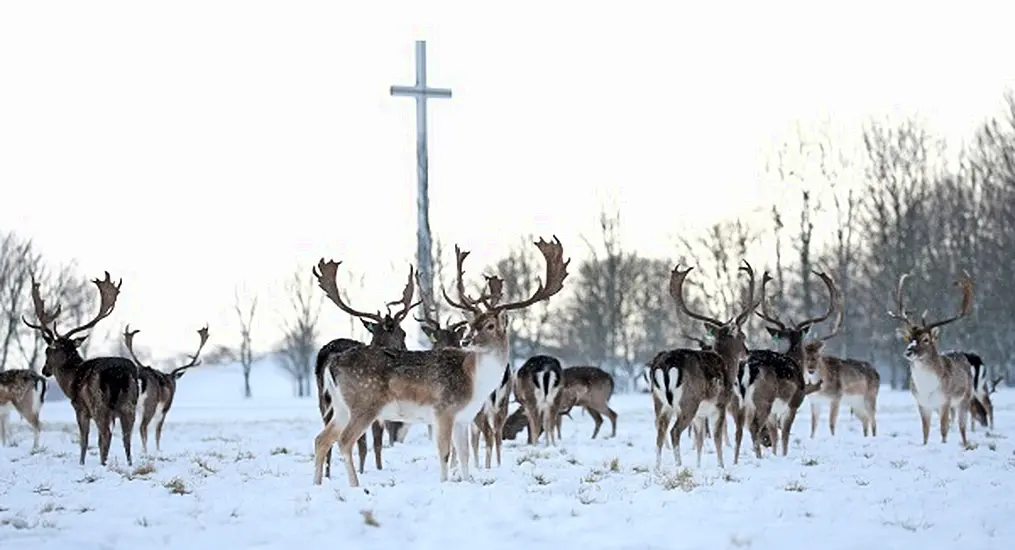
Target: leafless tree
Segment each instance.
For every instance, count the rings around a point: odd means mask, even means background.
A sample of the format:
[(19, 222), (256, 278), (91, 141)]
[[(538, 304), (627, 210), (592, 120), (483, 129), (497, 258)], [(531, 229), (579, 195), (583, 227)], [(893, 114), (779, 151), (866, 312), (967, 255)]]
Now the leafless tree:
[(283, 322), (283, 339), (278, 349), (281, 360), (280, 365), (293, 379), (298, 397), (310, 396), (316, 355), (318, 350), (317, 338), (318, 324), (321, 304), (321, 298), (309, 270), (297, 269), (286, 284), (286, 289), (290, 302), (290, 310)]
[(242, 367), (244, 383), (244, 398), (252, 398), (252, 391), (250, 381), (250, 376), (254, 359), (251, 335), (253, 320), (256, 312), (257, 300), (256, 295), (246, 300), (241, 298), (239, 291), (235, 291), (234, 309), (237, 315), (240, 329), (240, 340), (238, 348), (238, 358)]

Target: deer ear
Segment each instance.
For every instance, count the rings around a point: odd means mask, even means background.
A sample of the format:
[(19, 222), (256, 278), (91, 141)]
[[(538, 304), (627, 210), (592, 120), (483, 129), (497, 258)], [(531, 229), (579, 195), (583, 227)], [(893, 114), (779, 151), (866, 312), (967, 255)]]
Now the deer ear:
[(930, 334), (932, 340), (936, 342), (938, 340), (940, 332), (939, 327), (935, 327), (931, 329)]
[(801, 332), (802, 336), (806, 336), (809, 332), (811, 327), (810, 326), (806, 326)]
[(421, 329), (422, 331), (433, 344), (435, 335), (434, 330), (432, 327), (425, 325), (421, 325)]
[(454, 334), (457, 340), (460, 341), (463, 339), (468, 328), (467, 326), (463, 326), (458, 328), (454, 331)]
[(780, 336), (780, 331), (771, 327), (766, 327), (767, 332), (769, 333), (772, 338), (778, 340)]
[(72, 344), (76, 348), (80, 347), (88, 337), (87, 335), (71, 339)]
[(376, 334), (377, 329), (379, 324), (362, 319), (361, 320), (362, 323), (368, 331), (372, 334)]

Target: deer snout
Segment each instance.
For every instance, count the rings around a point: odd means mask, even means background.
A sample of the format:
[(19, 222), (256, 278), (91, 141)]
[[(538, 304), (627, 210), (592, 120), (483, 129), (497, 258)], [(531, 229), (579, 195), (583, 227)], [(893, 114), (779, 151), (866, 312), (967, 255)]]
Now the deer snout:
[(915, 341), (911, 341), (907, 346), (905, 350), (904, 355), (908, 358), (913, 356), (916, 352), (916, 348), (917, 344)]

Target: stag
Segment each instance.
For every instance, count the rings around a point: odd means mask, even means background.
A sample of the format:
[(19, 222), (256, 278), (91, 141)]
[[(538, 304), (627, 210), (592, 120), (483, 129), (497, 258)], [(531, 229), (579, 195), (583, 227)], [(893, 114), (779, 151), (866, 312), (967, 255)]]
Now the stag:
[(78, 349), (88, 335), (75, 336), (94, 327), (97, 323), (112, 314), (122, 281), (114, 285), (109, 273), (105, 271), (105, 280), (92, 280), (98, 289), (100, 301), (98, 314), (91, 320), (63, 334), (57, 331), (56, 324), (60, 311), (60, 304), (51, 312), (47, 312), (39, 290), (40, 285), (32, 278), (32, 298), (37, 325), (22, 317), (23, 322), (41, 335), (47, 346), (42, 375), (46, 377), (53, 376), (62, 390), (68, 397), (75, 412), (79, 430), (80, 448), (80, 464), (84, 465), (91, 421), (95, 421), (98, 431), (100, 462), (105, 467), (111, 442), (113, 421), (119, 419), (122, 430), (124, 448), (128, 464), (132, 464), (131, 451), (131, 440), (138, 396), (138, 376), (136, 367), (130, 360), (120, 357), (100, 357), (83, 360)]
[[(526, 308), (551, 297), (562, 290), (570, 260), (564, 261), (561, 241), (547, 242), (541, 239), (536, 244), (546, 262), (546, 277), (529, 298), (517, 302), (492, 304), (468, 300), (464, 295), (463, 270), (458, 270), (459, 300), (452, 300), (442, 288), (445, 300), (452, 306), (470, 314), (469, 327), (460, 349), (443, 349), (419, 351), (404, 351), (365, 346), (354, 348), (327, 360), (323, 389), (331, 396), (334, 415), (315, 439), (315, 484), (321, 484), (325, 453), (336, 441), (345, 460), (350, 487), (357, 487), (359, 483), (351, 458), (352, 445), (370, 423), (377, 419), (421, 423), (435, 424), (441, 482), (448, 480), (448, 464), (453, 430), (463, 480), (468, 480), (468, 425), (481, 410), (486, 399), (500, 385), (508, 358), (509, 342), (504, 312)], [(333, 302), (339, 300), (334, 274), (338, 264), (321, 259), (319, 285)]]
[(10, 409), (15, 409), (34, 431), (33, 450), (38, 449), (42, 426), (39, 417), (40, 410), (45, 400), (47, 385), (46, 379), (33, 370), (27, 369), (10, 369), (0, 371), (0, 444), (6, 446), (8, 442), (8, 422)]
[(737, 448), (733, 463), (738, 461), (740, 435), (743, 429), (743, 412), (733, 382), (740, 364), (747, 358), (748, 352), (742, 327), (759, 303), (754, 300), (755, 279), (753, 269), (747, 261), (738, 269), (749, 275), (749, 297), (742, 311), (726, 322), (690, 310), (683, 296), (683, 285), (693, 267), (682, 270), (678, 264), (671, 273), (669, 292), (678, 309), (692, 319), (703, 322), (715, 342), (712, 350), (682, 348), (658, 353), (649, 363), (649, 378), (651, 382), (656, 424), (656, 467), (660, 469), (666, 433), (668, 428), (676, 464), (681, 466), (680, 435), (693, 424), (698, 467), (700, 463), (706, 422), (712, 427), (719, 467), (723, 467), (722, 440), (727, 413), (733, 416), (737, 438)]
[(962, 298), (959, 310), (955, 315), (929, 324), (924, 314), (919, 325), (909, 317), (904, 301), (904, 286), (909, 273), (900, 276), (896, 294), (897, 311), (888, 310), (888, 315), (903, 324), (903, 337), (907, 344), (904, 354), (910, 365), (910, 390), (915, 399), (920, 417), (924, 446), (928, 443), (932, 412), (937, 411), (940, 417), (940, 429), (942, 444), (947, 441), (950, 410), (955, 409), (957, 414), (961, 443), (967, 446), (966, 428), (973, 394), (972, 365), (965, 353), (957, 351), (941, 354), (938, 349), (940, 328), (968, 316), (972, 312), (973, 300), (973, 283), (967, 272), (963, 272), (954, 284), (961, 288)]
[[(386, 303), (386, 314), (363, 312), (352, 308), (341, 298), (341, 294), (336, 290), (334, 302), (342, 311), (360, 320), (371, 335), (371, 340), (368, 345), (385, 349), (407, 350), (405, 342), (406, 334), (400, 324), (412, 309), (419, 305), (421, 301), (413, 303), (414, 285), (413, 269), (410, 265), (408, 280), (403, 290), (401, 299)], [(353, 348), (366, 345), (362, 342), (345, 338), (338, 338), (329, 342), (318, 351), (315, 367), (315, 379), (317, 384), (319, 408), (323, 423), (327, 424), (332, 416), (330, 396), (323, 389), (325, 367), (329, 359)], [(384, 429), (388, 430), (392, 445), (403, 430), (402, 422), (374, 422), (371, 426), (376, 469), (382, 470), (382, 450)], [(357, 441), (360, 474), (364, 472), (367, 450), (367, 440), (365, 432)], [(329, 447), (326, 459), (326, 474), (330, 479), (331, 473), (332, 452)], [(401, 305), (401, 310), (391, 313), (391, 306)], [(341, 262), (337, 262), (332, 268), (336, 271)], [(314, 275), (320, 280), (321, 274), (315, 270)]]
[(199, 356), (209, 336), (207, 326), (197, 330), (200, 341), (197, 350), (188, 363), (165, 372), (143, 364), (133, 350), (133, 338), (140, 330), (131, 331), (128, 324), (123, 333), (125, 347), (138, 370), (138, 376), (140, 383), (140, 393), (136, 407), (142, 415), (139, 430), (143, 453), (148, 455), (148, 440), (149, 426), (154, 420), (156, 450), (161, 451), (161, 436), (165, 419), (172, 405), (177, 388), (177, 381), (190, 369), (200, 364)]

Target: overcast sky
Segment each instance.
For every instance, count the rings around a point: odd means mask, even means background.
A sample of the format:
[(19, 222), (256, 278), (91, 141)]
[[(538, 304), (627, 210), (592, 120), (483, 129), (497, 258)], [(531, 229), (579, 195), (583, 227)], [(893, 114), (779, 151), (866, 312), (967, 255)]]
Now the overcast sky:
[[(300, 265), (306, 270), (322, 256), (346, 261), (341, 268), (369, 274), (366, 288), (351, 291), (353, 306), (369, 310), (397, 297), (415, 247), (415, 119), (412, 99), (389, 96), (389, 85), (414, 83), (413, 40), (427, 39), (430, 85), (453, 89), (454, 98), (430, 101), (430, 169), (433, 230), (471, 251), (472, 273), (501, 256), (524, 233), (560, 236), (568, 253), (583, 254), (578, 235), (591, 230), (601, 202), (620, 201), (627, 241), (651, 255), (672, 252), (672, 233), (746, 212), (779, 194), (761, 178), (762, 154), (799, 119), (830, 118), (848, 123), (892, 111), (919, 112), (943, 133), (959, 138), (996, 107), (1015, 73), (1010, 54), (1011, 6), (971, 2), (930, 4), (914, 2), (702, 2), (516, 2), (495, 4), (415, 2), (176, 1), (172, 2), (3, 2), (0, 9), (0, 226), (32, 238), (52, 261), (76, 260), (88, 277), (106, 270), (125, 280), (116, 313), (100, 326), (117, 331), (125, 321), (144, 332), (137, 338), (159, 355), (192, 348), (195, 328), (209, 322), (213, 343), (236, 343), (232, 302), (236, 285), (261, 295), (255, 337), (265, 345), (277, 336), (285, 278)], [(327, 302), (322, 320), (325, 337), (347, 336), (348, 319)]]

